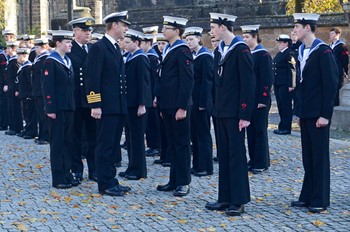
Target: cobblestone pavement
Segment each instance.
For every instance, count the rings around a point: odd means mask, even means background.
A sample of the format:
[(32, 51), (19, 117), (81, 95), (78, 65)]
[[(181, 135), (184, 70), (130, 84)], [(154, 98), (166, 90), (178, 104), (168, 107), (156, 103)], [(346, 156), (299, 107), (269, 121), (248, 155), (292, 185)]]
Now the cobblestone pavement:
[[(148, 178), (138, 181), (131, 181), (120, 179), (121, 183), (132, 187), (131, 193), (123, 197), (111, 197), (98, 194), (96, 183), (85, 180), (80, 186), (67, 190), (58, 190), (51, 187), (51, 177), (49, 159), (49, 147), (36, 145), (32, 142), (17, 137), (5, 136), (2, 131), (0, 138), (0, 231), (119, 231), (304, 231), (349, 231), (350, 217), (350, 141), (331, 139), (331, 205), (326, 213), (317, 215), (307, 213), (306, 209), (298, 209), (290, 207), (290, 202), (297, 199), (302, 184), (303, 170), (301, 161), (300, 136), (297, 131), (287, 136), (277, 136), (269, 129), (271, 160), (271, 167), (266, 173), (258, 175), (250, 175), (250, 181), (252, 201), (246, 205), (246, 213), (240, 217), (227, 217), (224, 213), (207, 211), (203, 206), (209, 201), (215, 201), (217, 197), (218, 165), (214, 166), (215, 171), (212, 177), (192, 177), (191, 192), (187, 197), (177, 198), (170, 193), (156, 191), (157, 184), (167, 183), (169, 169), (152, 164), (154, 158), (147, 158), (148, 170)], [(127, 165), (127, 156), (124, 150), (122, 167), (117, 171), (123, 171)]]

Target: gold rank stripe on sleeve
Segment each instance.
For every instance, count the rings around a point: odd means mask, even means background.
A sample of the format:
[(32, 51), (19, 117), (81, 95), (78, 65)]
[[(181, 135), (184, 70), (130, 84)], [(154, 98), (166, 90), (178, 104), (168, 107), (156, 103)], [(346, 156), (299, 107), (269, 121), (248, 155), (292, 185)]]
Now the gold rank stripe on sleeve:
[(100, 93), (96, 93), (92, 91), (91, 91), (89, 95), (87, 95), (87, 100), (89, 104), (91, 103), (95, 103), (103, 101), (101, 99), (101, 95)]

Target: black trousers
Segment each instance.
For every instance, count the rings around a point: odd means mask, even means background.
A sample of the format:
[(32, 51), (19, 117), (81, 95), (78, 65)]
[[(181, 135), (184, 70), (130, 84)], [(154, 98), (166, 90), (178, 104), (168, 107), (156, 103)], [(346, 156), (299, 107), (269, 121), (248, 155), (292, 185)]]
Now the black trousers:
[[(171, 163), (171, 159), (170, 154), (169, 147), (168, 145), (166, 132), (163, 118), (161, 117), (159, 117), (160, 134), (161, 138), (161, 149), (160, 160), (162, 160), (167, 163)], [(159, 115), (160, 113), (160, 109), (158, 109)]]
[(276, 97), (278, 112), (279, 110), (280, 122), (277, 129), (282, 130), (286, 130), (291, 131), (291, 128), (293, 113), (292, 103), (293, 93), (288, 91), (288, 86), (286, 85), (280, 85), (276, 86), (275, 84), (274, 88), (274, 92)]
[(167, 140), (168, 145), (171, 164), (170, 171), (170, 175), (169, 184), (176, 187), (182, 185), (186, 185), (190, 184), (191, 180), (190, 165), (191, 165), (190, 144), (190, 109), (187, 110), (187, 115), (185, 119), (177, 121), (175, 120), (175, 116), (177, 109), (162, 109), (162, 113)]
[(101, 119), (97, 120), (96, 141), (95, 158), (96, 172), (98, 180), (98, 189), (100, 192), (120, 184), (116, 178), (116, 169), (114, 165), (120, 157), (120, 143), (125, 117), (124, 115), (114, 114), (102, 114)]
[[(86, 138), (88, 144), (88, 148), (87, 153), (85, 153), (86, 158), (89, 172), (91, 174), (95, 173), (95, 158), (96, 132), (96, 120), (91, 117), (91, 109), (87, 108), (77, 108), (74, 114), (74, 144), (72, 156), (72, 173), (83, 173), (84, 166), (82, 161), (83, 149), (83, 133), (85, 132), (84, 138)], [(83, 126), (85, 128), (83, 131)]]
[(204, 110), (200, 111), (197, 107), (193, 107), (191, 113), (191, 136), (193, 151), (193, 168), (197, 171), (206, 171), (212, 173), (213, 171), (213, 160), (212, 143), (212, 139), (210, 131), (210, 115), (208, 111)]
[(301, 136), (303, 165), (305, 172), (301, 193), (299, 199), (300, 201), (305, 202), (314, 207), (328, 207), (330, 204), (330, 163), (329, 144), (330, 122), (327, 127), (320, 128), (316, 128), (316, 123), (317, 119), (300, 119)]
[(43, 98), (41, 95), (40, 97), (36, 97), (34, 98), (36, 111), (37, 119), (37, 120), (39, 127), (38, 132), (39, 130), (38, 136), (38, 140), (41, 141), (48, 141), (48, 136), (47, 119), (44, 108), (44, 103)]
[(24, 131), (25, 135), (33, 136), (37, 136), (38, 133), (37, 120), (36, 112), (35, 107), (35, 103), (33, 99), (32, 98), (30, 99), (21, 99), (22, 110), (23, 116), (25, 122)]
[(270, 165), (269, 147), (268, 140), (268, 135), (267, 131), (268, 125), (268, 118), (269, 112), (270, 106), (270, 102), (266, 107), (262, 108), (258, 108), (254, 109), (252, 117), (251, 122), (247, 129), (247, 139), (248, 143), (249, 159), (250, 157), (249, 163), (252, 168), (261, 169), (268, 168)]
[(23, 129), (23, 119), (21, 110), (21, 106), (19, 97), (14, 95), (14, 92), (10, 92), (9, 91), (8, 96), (9, 118), (9, 129), (18, 133), (22, 131)]
[(159, 114), (158, 109), (154, 107), (151, 107), (147, 109), (148, 113), (147, 118), (146, 139), (147, 147), (154, 149), (160, 149), (161, 139), (160, 129)]
[(147, 113), (141, 116), (137, 116), (137, 112), (138, 108), (136, 107), (128, 107), (128, 113), (126, 123), (126, 132), (125, 132), (127, 139), (127, 145), (128, 157), (129, 161), (127, 170), (126, 171), (127, 175), (131, 175), (136, 176), (142, 178), (147, 178), (147, 171), (145, 153), (145, 140), (144, 136), (147, 124)]
[(7, 93), (3, 92), (2, 88), (1, 90), (0, 88), (1, 93), (0, 94), (0, 110), (1, 108), (0, 116), (0, 127), (4, 128), (4, 129), (8, 128), (9, 124), (9, 113), (8, 98)]
[(250, 200), (250, 190), (249, 185), (247, 161), (245, 145), (245, 132), (243, 129), (240, 133), (238, 125), (239, 120), (235, 118), (217, 118), (218, 134), (219, 173), (219, 191), (218, 202), (227, 202), (233, 205), (240, 205), (248, 203)]
[(71, 172), (71, 157), (73, 145), (73, 131), (74, 115), (73, 111), (58, 111), (56, 114), (56, 119), (48, 118), (49, 139), (50, 145), (50, 158), (52, 177), (52, 185), (62, 184), (66, 184), (71, 182), (73, 178)]

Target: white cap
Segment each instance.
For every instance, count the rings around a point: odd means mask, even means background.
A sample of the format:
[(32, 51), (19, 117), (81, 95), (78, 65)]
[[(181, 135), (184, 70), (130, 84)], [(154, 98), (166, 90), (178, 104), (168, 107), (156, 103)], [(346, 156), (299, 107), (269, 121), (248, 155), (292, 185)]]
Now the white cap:
[(92, 39), (97, 40), (98, 40), (102, 39), (104, 35), (102, 34), (97, 33), (93, 33), (92, 35)]
[(294, 19), (294, 23), (297, 23), (305, 25), (308, 24), (312, 25), (316, 25), (320, 15), (319, 14), (309, 13), (294, 13), (293, 15)]
[(73, 38), (73, 33), (72, 31), (62, 30), (53, 30), (51, 31), (52, 35), (51, 34), (52, 38), (53, 39), (63, 39), (72, 40)]
[(95, 21), (95, 19), (91, 17), (82, 17), (84, 18), (80, 18), (70, 21), (68, 24), (73, 27), (73, 28), (78, 27), (84, 30), (92, 30), (92, 25)]
[(48, 38), (41, 38), (39, 39), (35, 39), (34, 41), (34, 45), (37, 46), (41, 46), (47, 44), (48, 44)]
[(245, 26), (241, 26), (242, 31), (243, 35), (245, 33), (253, 33), (257, 34), (259, 33), (259, 29), (260, 25), (243, 25)]
[(170, 16), (163, 16), (164, 19), (163, 24), (164, 25), (168, 25), (173, 26), (179, 28), (184, 28), (186, 25), (188, 21), (187, 19), (183, 18), (176, 17)]
[(192, 35), (201, 36), (203, 31), (203, 28), (199, 27), (189, 27), (185, 29), (183, 37), (186, 37)]
[(157, 37), (157, 41), (167, 41), (162, 33), (158, 33), (156, 37)]
[(19, 45), (19, 41), (15, 41), (11, 42), (12, 41), (7, 41), (6, 44), (7, 47), (18, 47)]
[(286, 42), (290, 42), (291, 40), (289, 35), (285, 34), (283, 34), (279, 35), (279, 37), (275, 40), (277, 41)]
[(25, 34), (27, 35), (23, 35), (23, 40), (31, 40), (35, 39), (35, 35), (29, 35)]
[(230, 15), (218, 13), (210, 13), (210, 21), (211, 23), (215, 23), (221, 25), (221, 24), (227, 26), (233, 26), (235, 21), (237, 17), (237, 16)]
[(29, 35), (25, 34), (22, 34), (24, 35), (17, 35), (16, 38), (18, 40), (23, 40)]
[(132, 24), (128, 21), (127, 22), (128, 16), (128, 11), (121, 11), (123, 12), (118, 12), (112, 13), (108, 15), (103, 19), (103, 23), (118, 22), (120, 21), (126, 23), (128, 25)]
[(150, 34), (157, 33), (159, 28), (159, 26), (150, 26), (152, 27), (148, 27), (142, 28), (144, 34)]
[(17, 49), (17, 54), (30, 54), (30, 49), (26, 48), (21, 48), (23, 47)]
[(151, 34), (144, 34), (144, 40), (153, 40), (154, 36)]
[(10, 29), (6, 29), (8, 30), (2, 30), (2, 35), (15, 35), (16, 34), (14, 30)]
[(126, 37), (138, 40), (142, 40), (144, 38), (144, 34), (140, 32), (135, 30), (129, 29), (130, 30), (126, 31), (125, 36)]

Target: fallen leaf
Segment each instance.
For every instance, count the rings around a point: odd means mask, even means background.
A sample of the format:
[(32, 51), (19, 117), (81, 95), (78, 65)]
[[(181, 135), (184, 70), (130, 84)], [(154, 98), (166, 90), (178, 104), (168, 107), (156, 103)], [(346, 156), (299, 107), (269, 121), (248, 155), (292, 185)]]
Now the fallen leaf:
[(43, 167), (44, 166), (40, 164), (36, 164), (35, 167), (38, 169), (42, 169)]
[(189, 221), (181, 219), (177, 221), (181, 224), (184, 224), (188, 222)]
[(148, 214), (144, 214), (144, 216), (151, 217), (158, 216), (158, 214), (152, 213), (146, 213)]
[(18, 224), (17, 226), (17, 230), (18, 229), (21, 231), (28, 231), (28, 228), (24, 225), (22, 224)]
[(156, 218), (162, 221), (167, 221), (169, 219), (159, 216)]
[(64, 197), (64, 201), (67, 203), (70, 203), (73, 199), (70, 197)]
[(325, 223), (319, 220), (315, 220), (317, 221), (312, 222), (313, 225), (319, 227), (324, 225)]
[(233, 221), (239, 220), (237, 219), (239, 218), (231, 217), (229, 218), (228, 219), (228, 220)]

